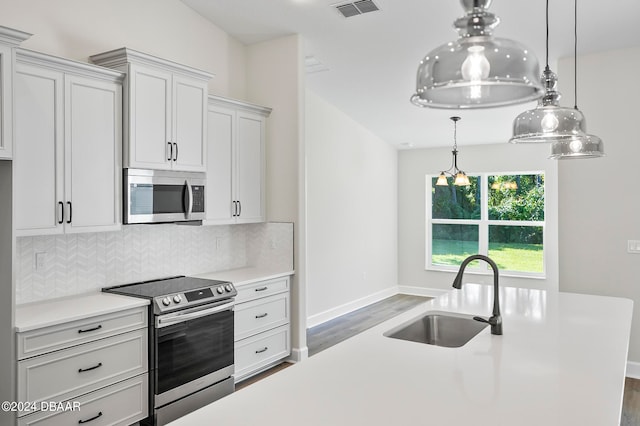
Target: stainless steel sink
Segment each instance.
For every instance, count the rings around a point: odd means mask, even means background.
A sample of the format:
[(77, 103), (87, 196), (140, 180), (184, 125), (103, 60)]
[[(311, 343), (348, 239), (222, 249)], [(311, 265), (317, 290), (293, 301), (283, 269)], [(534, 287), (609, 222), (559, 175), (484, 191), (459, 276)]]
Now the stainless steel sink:
[(475, 320), (470, 316), (441, 312), (430, 312), (396, 327), (384, 333), (384, 336), (399, 339), (446, 347), (460, 347), (464, 345), (481, 331), (489, 325)]

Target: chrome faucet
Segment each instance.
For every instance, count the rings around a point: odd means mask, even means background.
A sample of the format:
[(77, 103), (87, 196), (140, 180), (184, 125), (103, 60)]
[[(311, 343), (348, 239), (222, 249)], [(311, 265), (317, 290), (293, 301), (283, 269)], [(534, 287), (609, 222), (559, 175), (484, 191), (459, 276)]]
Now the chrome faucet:
[(494, 289), (493, 310), (492, 315), (488, 320), (479, 316), (473, 317), (474, 320), (490, 324), (491, 326), (491, 333), (495, 335), (502, 335), (502, 321), (499, 304), (499, 288), (498, 281), (499, 275), (498, 268), (494, 261), (485, 255), (476, 254), (468, 257), (461, 263), (460, 268), (453, 282), (453, 287), (460, 290), (462, 286), (462, 279), (465, 268), (472, 260), (482, 260), (489, 264), (493, 270), (494, 280)]

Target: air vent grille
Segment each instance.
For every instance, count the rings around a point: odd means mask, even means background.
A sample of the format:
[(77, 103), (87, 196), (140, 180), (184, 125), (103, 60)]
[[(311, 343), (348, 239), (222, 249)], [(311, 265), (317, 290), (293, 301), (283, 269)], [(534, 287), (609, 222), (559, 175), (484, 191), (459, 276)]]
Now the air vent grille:
[(379, 10), (379, 7), (371, 0), (362, 0), (351, 3), (347, 3), (335, 6), (338, 11), (346, 18), (362, 14)]

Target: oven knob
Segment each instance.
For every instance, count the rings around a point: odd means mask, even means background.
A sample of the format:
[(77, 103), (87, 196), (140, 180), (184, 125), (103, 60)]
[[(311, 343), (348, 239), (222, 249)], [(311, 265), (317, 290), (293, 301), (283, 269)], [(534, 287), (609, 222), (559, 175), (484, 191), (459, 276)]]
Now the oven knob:
[(217, 289), (217, 291), (219, 294), (223, 294), (224, 290), (225, 289), (221, 286), (220, 285)]
[(176, 295), (173, 297), (173, 301), (177, 304), (181, 302), (182, 300), (182, 299), (180, 295)]
[(226, 291), (228, 292), (232, 292), (233, 289), (231, 285), (227, 284), (225, 287)]
[(171, 304), (171, 301), (169, 297), (164, 297), (162, 300), (163, 305), (168, 306)]

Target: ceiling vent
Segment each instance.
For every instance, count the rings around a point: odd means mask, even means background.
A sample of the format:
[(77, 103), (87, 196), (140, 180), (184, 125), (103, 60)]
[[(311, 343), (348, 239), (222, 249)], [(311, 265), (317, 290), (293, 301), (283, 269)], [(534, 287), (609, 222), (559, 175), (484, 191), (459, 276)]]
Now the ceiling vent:
[(378, 6), (371, 0), (361, 0), (351, 3), (346, 3), (335, 6), (338, 11), (346, 18), (362, 14), (379, 10)]

